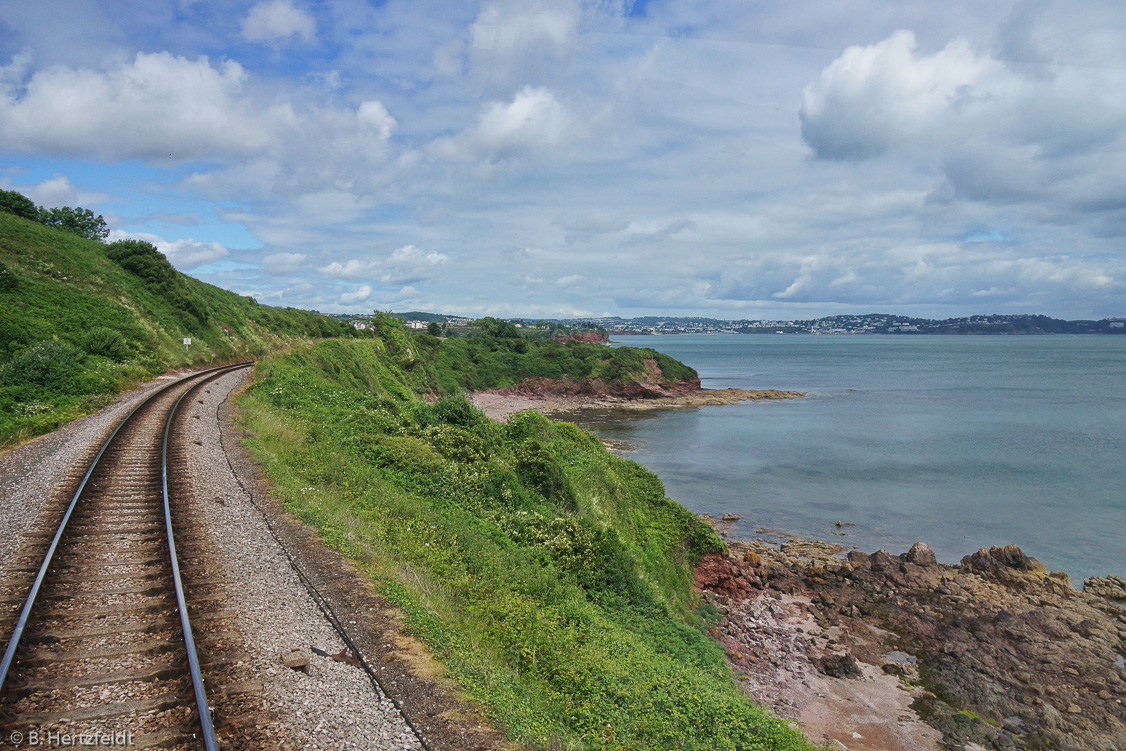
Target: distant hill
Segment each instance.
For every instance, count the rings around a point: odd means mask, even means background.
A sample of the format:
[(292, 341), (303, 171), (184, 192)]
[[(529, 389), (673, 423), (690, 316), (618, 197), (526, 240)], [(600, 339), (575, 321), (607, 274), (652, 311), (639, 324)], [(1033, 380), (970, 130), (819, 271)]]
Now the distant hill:
[(269, 307), (177, 272), (162, 254), (147, 242), (125, 241), (107, 245), (0, 210), (0, 447), (50, 430), (65, 421), (97, 409), (122, 390), (170, 368), (256, 356), (292, 342), (332, 336), (359, 336), (349, 325), (311, 311)]

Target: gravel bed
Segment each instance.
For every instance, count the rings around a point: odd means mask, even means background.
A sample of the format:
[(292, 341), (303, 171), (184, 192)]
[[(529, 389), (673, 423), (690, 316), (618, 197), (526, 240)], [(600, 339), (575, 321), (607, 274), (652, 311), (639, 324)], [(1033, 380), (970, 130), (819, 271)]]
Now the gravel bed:
[[(193, 598), (202, 608), (195, 631), (202, 645), (215, 640), (230, 657), (205, 669), (215, 693), (216, 712), (237, 723), (240, 717), (253, 720), (226, 740), (229, 751), (267, 748), (278, 751), (325, 749), (413, 750), (422, 748), (393, 701), (379, 694), (360, 668), (312, 653), (311, 646), (333, 655), (345, 647), (310, 598), (253, 502), (261, 504), (286, 547), (333, 605), (377, 673), (424, 733), (431, 751), (484, 751), (508, 747), (474, 707), (451, 695), (455, 688), (412, 638), (399, 633), (399, 615), (376, 597), (369, 582), (272, 501), (255, 465), (238, 444), (237, 427), (219, 423), (220, 404), (246, 377), (244, 370), (213, 382), (182, 407), (190, 411), (184, 443), (195, 502), (189, 515), (197, 529), (187, 532), (181, 563), (189, 583), (195, 575), (200, 587)], [(0, 621), (19, 609), (30, 573), (6, 569), (37, 563), (30, 555), (46, 545), (45, 530), (52, 530), (91, 458), (121, 418), (149, 393), (169, 382), (169, 375), (125, 394), (106, 408), (0, 456), (0, 604)], [(182, 706), (137, 717), (67, 725), (68, 731), (124, 729), (141, 735), (170, 721), (183, 722), (190, 710)], [(164, 547), (149, 543), (128, 554), (100, 544), (89, 552), (90, 560), (102, 563), (158, 557)], [(152, 622), (153, 613), (127, 610), (105, 611), (105, 625)], [(281, 657), (296, 649), (309, 659), (306, 673), (284, 667)], [(82, 597), (44, 602), (49, 611), (65, 613), (76, 608)], [(224, 439), (240, 477), (233, 476), (220, 431), (234, 431)], [(32, 669), (37, 678), (58, 673), (58, 665)], [(144, 569), (143, 564), (105, 570), (107, 574)], [(113, 660), (106, 660), (99, 669), (111, 670)]]
[[(278, 728), (271, 734), (280, 749), (417, 749), (422, 748), (390, 700), (377, 694), (363, 670), (310, 652), (312, 645), (333, 655), (346, 648), (319, 611), (266, 526), (261, 515), (232, 472), (222, 447), (217, 410), (229, 393), (241, 383), (247, 372), (239, 371), (210, 384), (187, 408), (195, 419), (187, 420), (188, 469), (196, 504), (193, 515), (212, 543), (214, 556), (208, 568), (231, 598), (228, 606), (238, 617), (232, 626), (241, 632), (254, 680), (259, 681)], [(296, 649), (309, 658), (307, 673), (283, 666), (281, 655)]]
[(98, 412), (76, 420), (49, 434), (36, 439), (0, 456), (0, 561), (8, 561), (21, 544), (22, 538), (27, 531), (42, 528), (44, 521), (39, 517), (50, 508), (52, 518), (62, 511), (52, 503), (68, 495), (80, 478), (86, 464), (122, 417), (146, 395), (170, 381), (168, 377), (155, 380), (121, 396), (114, 403)]

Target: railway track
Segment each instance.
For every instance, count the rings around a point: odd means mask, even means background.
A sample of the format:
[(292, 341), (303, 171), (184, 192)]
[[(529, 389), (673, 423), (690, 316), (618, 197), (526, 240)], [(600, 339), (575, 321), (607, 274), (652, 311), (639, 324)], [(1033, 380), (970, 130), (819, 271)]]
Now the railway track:
[[(135, 408), (119, 425), (98, 452), (54, 530), (30, 536), (7, 569), (9, 576), (0, 595), (7, 608), (0, 620), (4, 651), (0, 664), (0, 745), (116, 745), (137, 748), (218, 749), (215, 726), (238, 728), (238, 696), (255, 688), (216, 678), (242, 661), (237, 640), (228, 628), (222, 598), (208, 577), (206, 542), (193, 532), (188, 501), (181, 492), (176, 470), (186, 449), (176, 422), (184, 419), (194, 392), (242, 364), (191, 375), (157, 391)], [(215, 700), (227, 711), (216, 720), (212, 711)]]

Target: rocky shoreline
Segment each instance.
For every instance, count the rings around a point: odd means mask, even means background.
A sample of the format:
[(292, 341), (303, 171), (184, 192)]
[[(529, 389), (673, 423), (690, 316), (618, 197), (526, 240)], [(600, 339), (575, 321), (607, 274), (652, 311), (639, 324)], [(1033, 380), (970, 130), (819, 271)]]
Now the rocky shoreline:
[[(869, 554), (828, 543), (792, 539), (782, 543), (728, 540), (728, 554), (706, 556), (697, 570), (697, 587), (717, 611), (714, 631), (749, 695), (802, 725), (814, 741), (853, 751), (909, 751), (937, 749), (998, 750), (1123, 751), (1126, 747), (1126, 609), (1096, 593), (1120, 594), (1119, 576), (1089, 581), (1085, 591), (1076, 591), (1065, 573), (1051, 572), (1014, 546), (982, 549), (955, 565), (938, 563), (929, 547), (921, 542), (900, 556), (882, 550)], [(708, 519), (722, 529), (722, 520)]]

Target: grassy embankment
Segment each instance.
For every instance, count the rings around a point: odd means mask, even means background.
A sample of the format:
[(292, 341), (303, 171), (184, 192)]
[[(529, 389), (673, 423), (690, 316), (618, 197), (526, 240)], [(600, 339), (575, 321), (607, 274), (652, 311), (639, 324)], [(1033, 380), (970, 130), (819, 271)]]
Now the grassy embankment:
[[(161, 253), (144, 244), (126, 242), (107, 245), (0, 211), (0, 448), (51, 430), (62, 423), (103, 406), (116, 394), (171, 367), (231, 360), (267, 352), (285, 343), (352, 334), (349, 326), (309, 311), (271, 308), (176, 272)], [(184, 336), (193, 339), (188, 351), (181, 342)]]
[(367, 571), (385, 596), (404, 610), (408, 626), (513, 740), (535, 749), (811, 749), (798, 732), (761, 710), (738, 691), (720, 648), (705, 634), (707, 613), (693, 598), (694, 561), (723, 546), (711, 528), (666, 496), (660, 480), (638, 464), (610, 455), (594, 435), (528, 411), (513, 416), (507, 425), (489, 420), (462, 396), (450, 395), (428, 404), (420, 395), (464, 387), (496, 386), (557, 368), (563, 377), (572, 366), (587, 374), (631, 376), (644, 368), (641, 354), (591, 345), (561, 345), (549, 350), (491, 338), (469, 343), (414, 334), (381, 317), (378, 339), (357, 342), (327, 341), (268, 356), (257, 365), (255, 384), (240, 398), (241, 416), (266, 471), (291, 510)]

